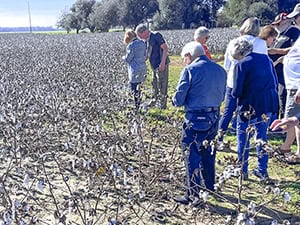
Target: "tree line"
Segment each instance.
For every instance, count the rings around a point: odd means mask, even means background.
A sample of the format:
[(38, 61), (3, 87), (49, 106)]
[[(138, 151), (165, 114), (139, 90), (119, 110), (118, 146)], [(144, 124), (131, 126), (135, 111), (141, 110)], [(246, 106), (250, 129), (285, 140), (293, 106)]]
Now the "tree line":
[(246, 17), (256, 16), (261, 20), (263, 25), (270, 23), (279, 12), (290, 12), (293, 8), (300, 0), (265, 0), (261, 1), (257, 0), (167, 0), (102, 0), (98, 1), (94, 0), (76, 0), (69, 10), (62, 13), (56, 25), (68, 31), (75, 29), (78, 34), (80, 30), (87, 29), (91, 32), (105, 32), (113, 27), (120, 26), (124, 29), (127, 27), (134, 27), (140, 23), (145, 22), (152, 22), (152, 29), (185, 29), (197, 27), (201, 25), (209, 27), (224, 27), (236, 25), (239, 26)]

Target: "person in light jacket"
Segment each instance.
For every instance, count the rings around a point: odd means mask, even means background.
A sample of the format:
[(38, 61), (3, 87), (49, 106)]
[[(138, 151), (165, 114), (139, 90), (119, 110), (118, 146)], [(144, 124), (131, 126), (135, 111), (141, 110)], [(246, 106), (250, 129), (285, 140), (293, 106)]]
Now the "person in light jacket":
[(128, 75), (131, 89), (132, 93), (134, 96), (135, 104), (136, 108), (138, 108), (140, 104), (141, 92), (140, 87), (141, 89), (141, 84), (145, 81), (147, 73), (146, 58), (146, 45), (144, 41), (137, 39), (137, 37), (136, 33), (132, 30), (127, 30), (125, 33), (124, 39), (124, 43), (127, 45), (126, 50), (126, 54), (124, 57), (125, 62), (128, 64)]
[(181, 54), (187, 67), (182, 70), (176, 91), (172, 100), (173, 105), (177, 107), (184, 106), (185, 114), (185, 120), (183, 124), (181, 144), (186, 167), (186, 178), (187, 188), (185, 196), (175, 198), (175, 201), (184, 204), (188, 204), (198, 198), (200, 189), (214, 191), (215, 177), (215, 163), (216, 149), (212, 148), (209, 144), (215, 137), (218, 129), (219, 113), (219, 109), (225, 95), (226, 77), (226, 71), (219, 65), (212, 61), (207, 57), (201, 44), (196, 42), (190, 42), (184, 46)]

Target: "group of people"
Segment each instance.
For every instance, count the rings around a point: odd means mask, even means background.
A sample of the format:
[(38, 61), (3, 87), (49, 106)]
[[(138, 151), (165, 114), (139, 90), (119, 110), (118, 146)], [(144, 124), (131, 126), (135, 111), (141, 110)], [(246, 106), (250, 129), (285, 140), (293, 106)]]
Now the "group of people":
[(168, 48), (166, 43), (161, 33), (157, 32), (151, 32), (148, 28), (146, 24), (141, 24), (136, 27), (135, 31), (131, 30), (127, 30), (125, 33), (124, 42), (127, 46), (126, 50), (126, 54), (124, 58), (128, 65), (129, 82), (131, 86), (131, 90), (134, 96), (135, 104), (136, 108), (138, 109), (140, 105), (141, 90), (140, 89), (143, 82), (145, 81), (147, 73), (146, 59), (150, 59), (149, 60), (151, 66), (152, 74), (152, 83), (153, 93), (152, 100), (151, 104), (158, 104), (161, 109), (166, 109), (167, 105), (168, 77), (169, 65)]
[[(189, 204), (193, 199), (198, 198), (201, 189), (214, 191), (215, 177), (215, 163), (216, 149), (208, 144), (214, 140), (219, 131), (219, 141), (223, 141), (223, 136), (228, 128), (234, 114), (236, 111), (236, 127), (238, 160), (243, 180), (248, 179), (249, 140), (254, 130), (256, 140), (267, 141), (268, 137), (268, 129), (287, 131), (287, 137), (280, 149), (282, 154), (288, 153), (296, 136), (298, 150), (287, 158), (288, 162), (295, 163), (300, 162), (300, 128), (299, 124), (300, 114), (300, 37), (300, 4), (297, 4), (292, 12), (288, 14), (282, 13), (277, 16), (272, 24), (260, 28), (260, 21), (254, 17), (248, 18), (240, 28), (240, 36), (229, 43), (224, 56), (224, 68), (215, 62), (220, 59), (212, 59), (206, 43), (209, 37), (209, 30), (204, 27), (200, 27), (195, 31), (194, 40), (183, 47), (181, 55), (186, 65), (182, 71), (172, 102), (173, 106), (177, 107), (184, 106), (185, 118), (183, 125), (181, 142), (186, 168), (186, 192), (184, 196), (175, 199), (178, 203)], [(153, 74), (152, 84), (154, 91), (154, 100), (160, 99), (162, 108), (166, 108), (166, 102), (168, 79), (168, 66), (167, 45), (160, 33), (153, 33), (144, 25), (139, 25), (136, 29), (137, 36), (144, 41), (143, 51), (136, 48), (134, 50), (144, 52), (140, 55), (143, 60), (149, 58)], [(251, 172), (262, 181), (268, 179), (268, 154), (261, 145), (256, 145), (256, 149), (258, 161), (257, 168)], [(135, 63), (130, 65), (130, 56), (133, 50), (130, 46), (139, 41), (134, 37), (127, 47), (126, 60), (129, 66), (129, 73), (133, 77), (137, 77), (131, 69)], [(220, 117), (220, 106), (225, 98), (224, 113)], [(141, 80), (130, 80), (130, 82), (141, 83), (145, 77)], [(138, 93), (135, 85), (131, 85), (133, 92)], [(144, 66), (142, 72), (145, 76)]]

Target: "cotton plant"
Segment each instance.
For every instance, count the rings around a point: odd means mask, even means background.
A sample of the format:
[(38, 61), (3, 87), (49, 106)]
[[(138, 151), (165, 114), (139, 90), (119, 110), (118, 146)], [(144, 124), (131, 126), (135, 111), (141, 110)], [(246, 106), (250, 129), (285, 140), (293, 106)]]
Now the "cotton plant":
[(280, 195), (281, 191), (279, 187), (275, 187), (273, 190), (273, 193), (276, 195)]
[(117, 220), (115, 218), (111, 218), (110, 220), (109, 218), (108, 225), (117, 225)]
[(238, 218), (237, 216), (237, 221), (236, 225), (253, 225), (257, 224), (255, 223), (255, 219), (250, 217), (249, 219), (245, 213), (239, 213)]
[(23, 180), (23, 186), (28, 190), (30, 186), (30, 178), (29, 174), (26, 173)]
[(44, 189), (46, 185), (44, 179), (39, 179), (36, 184), (36, 190), (42, 193), (44, 192)]
[(254, 202), (250, 202), (250, 205), (249, 203), (247, 207), (248, 213), (248, 215), (255, 215), (256, 211), (256, 204)]
[(291, 197), (290, 193), (288, 192), (284, 192), (283, 199), (285, 203), (286, 203), (290, 202), (292, 198)]
[(234, 165), (229, 165), (225, 167), (221, 175), (218, 177), (218, 181), (215, 183), (214, 188), (216, 191), (221, 189), (226, 182), (227, 181), (233, 178), (236, 178), (240, 176), (241, 169), (240, 166)]
[(146, 195), (145, 191), (141, 189), (140, 191), (139, 189), (139, 197), (140, 199), (144, 199), (146, 196)]
[(199, 194), (199, 197), (205, 202), (209, 201), (208, 200), (209, 194), (209, 192), (201, 190)]

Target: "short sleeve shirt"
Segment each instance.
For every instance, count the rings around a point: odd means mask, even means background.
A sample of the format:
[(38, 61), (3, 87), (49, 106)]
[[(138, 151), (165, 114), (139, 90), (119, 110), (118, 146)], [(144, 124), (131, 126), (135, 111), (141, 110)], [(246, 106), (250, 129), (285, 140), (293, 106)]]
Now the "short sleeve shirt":
[[(298, 38), (300, 34), (300, 30), (296, 27), (290, 27), (289, 29), (283, 32), (277, 37), (273, 47), (276, 48), (286, 48), (290, 47), (295, 43)], [(283, 73), (283, 65), (284, 64), (280, 63), (275, 66), (275, 67), (279, 83), (284, 84), (285, 84)], [(272, 60), (272, 61), (276, 61), (278, 58), (282, 56), (283, 55), (277, 54), (273, 54), (275, 55), (269, 55)]]
[(298, 89), (300, 86), (300, 39), (298, 39), (293, 46), (289, 52), (284, 58), (283, 65), (284, 63), (284, 75), (286, 87), (288, 89)]
[[(148, 51), (149, 59), (152, 69), (156, 69), (159, 67), (161, 60), (163, 52), (163, 51), (160, 46), (165, 43), (166, 43), (162, 35), (158, 32), (151, 32), (150, 35), (148, 42), (147, 51)], [(166, 64), (169, 63), (169, 59), (167, 57)], [(150, 50), (150, 55), (149, 53)]]

